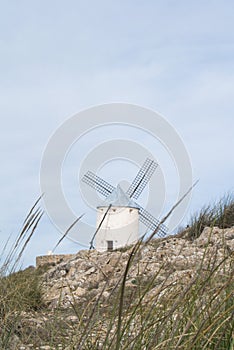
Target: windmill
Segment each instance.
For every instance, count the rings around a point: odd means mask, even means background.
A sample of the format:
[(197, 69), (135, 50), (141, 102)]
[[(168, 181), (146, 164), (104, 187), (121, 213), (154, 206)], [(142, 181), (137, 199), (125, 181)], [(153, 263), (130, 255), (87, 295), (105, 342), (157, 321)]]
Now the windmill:
[[(161, 237), (165, 236), (167, 231), (166, 226), (162, 225), (159, 226), (160, 221), (138, 204), (136, 201), (146, 186), (156, 169), (158, 165), (154, 160), (147, 158), (126, 192), (125, 193), (119, 184), (116, 188), (89, 170), (83, 177), (81, 180), (90, 186), (106, 198), (104, 205), (97, 207), (97, 228), (93, 238), (95, 238), (96, 248), (99, 251), (113, 250), (135, 242), (139, 239), (139, 220), (149, 229), (153, 231), (158, 228), (157, 235)], [(93, 239), (91, 242), (91, 248), (93, 244)]]

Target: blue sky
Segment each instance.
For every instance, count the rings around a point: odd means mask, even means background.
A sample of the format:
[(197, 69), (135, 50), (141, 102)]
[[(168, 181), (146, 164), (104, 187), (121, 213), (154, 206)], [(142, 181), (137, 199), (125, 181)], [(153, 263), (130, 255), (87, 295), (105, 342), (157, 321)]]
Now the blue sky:
[[(188, 215), (207, 203), (211, 202), (233, 188), (233, 181), (234, 77), (234, 5), (232, 1), (73, 1), (22, 1), (0, 2), (0, 114), (1, 118), (0, 139), (1, 146), (0, 153), (1, 168), (0, 179), (1, 197), (0, 214), (1, 245), (5, 242), (9, 234), (18, 232), (27, 211), (40, 193), (39, 176), (42, 155), (51, 134), (69, 117), (83, 109), (99, 104), (113, 102), (126, 102), (144, 106), (160, 112), (177, 131), (183, 140), (190, 155), (195, 179), (200, 178), (199, 184), (194, 192)], [(53, 247), (61, 236), (45, 217), (24, 258), (24, 265), (33, 264), (36, 255), (43, 254)], [(57, 252), (74, 252), (79, 248), (67, 239)]]

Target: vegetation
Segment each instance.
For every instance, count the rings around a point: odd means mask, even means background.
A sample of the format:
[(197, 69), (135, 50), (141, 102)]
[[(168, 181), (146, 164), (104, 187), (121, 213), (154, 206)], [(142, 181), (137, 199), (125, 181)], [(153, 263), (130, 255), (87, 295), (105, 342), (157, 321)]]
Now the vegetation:
[(192, 239), (199, 237), (203, 230), (205, 226), (212, 227), (216, 226), (220, 228), (229, 228), (234, 226), (234, 198), (233, 194), (230, 194), (223, 197), (223, 198), (213, 205), (208, 205), (204, 207), (195, 215), (191, 219), (189, 224), (188, 237)]
[[(215, 350), (234, 350), (234, 314), (233, 293), (234, 287), (233, 264), (233, 253), (219, 247), (223, 254), (222, 259), (217, 259), (217, 254), (210, 254), (209, 249), (205, 250), (199, 266), (186, 284), (183, 277), (178, 277), (177, 281), (170, 281), (170, 273), (159, 282), (159, 278), (163, 265), (153, 276), (137, 277), (131, 281), (132, 287), (126, 281), (134, 262), (143, 247), (151, 242), (144, 243), (140, 241), (134, 246), (130, 248), (128, 261), (121, 278), (115, 288), (109, 291), (108, 286), (108, 281), (99, 294), (95, 288), (86, 304), (71, 300), (70, 308), (63, 309), (62, 306), (54, 309), (48, 309), (44, 303), (41, 282), (41, 277), (44, 271), (30, 268), (23, 271), (15, 272), (20, 258), (37, 226), (42, 214), (36, 203), (28, 215), (20, 234), (1, 266), (2, 275), (0, 282), (0, 349), (20, 349), (21, 344), (31, 344), (32, 349), (47, 344), (52, 349), (62, 349), (91, 350), (106, 349), (118, 350), (122, 349), (131, 350), (171, 349), (196, 350), (206, 349)], [(191, 239), (199, 236), (205, 226), (218, 226), (222, 228), (234, 226), (234, 200), (229, 197), (217, 204), (205, 208), (193, 218), (189, 229)], [(104, 298), (104, 293), (108, 291), (110, 296)]]

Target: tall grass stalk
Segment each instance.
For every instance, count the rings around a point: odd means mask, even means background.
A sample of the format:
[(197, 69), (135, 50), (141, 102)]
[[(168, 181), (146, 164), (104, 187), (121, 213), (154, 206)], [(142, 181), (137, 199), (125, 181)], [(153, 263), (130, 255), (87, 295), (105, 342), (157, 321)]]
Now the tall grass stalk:
[(22, 256), (32, 237), (43, 215), (43, 211), (37, 207), (41, 197), (40, 197), (32, 207), (24, 221), (23, 226), (15, 241), (11, 246), (5, 258), (3, 257), (7, 251), (9, 243), (9, 239), (1, 253), (0, 282), (0, 349), (10, 349), (11, 341), (14, 337), (21, 319), (20, 315), (22, 311), (37, 309), (42, 303), (42, 295), (40, 287), (39, 276), (29, 269), (22, 272), (21, 271), (17, 272)]
[[(157, 250), (165, 240), (170, 242), (170, 238), (153, 240), (157, 230), (146, 241), (143, 237), (133, 246), (124, 252), (120, 252), (111, 272), (107, 275), (95, 261), (94, 265), (104, 277), (104, 282), (98, 293), (94, 290), (87, 291), (87, 302), (76, 300), (68, 280), (67, 285), (70, 291), (70, 307), (64, 308), (62, 302), (62, 289), (60, 301), (54, 310), (48, 309), (44, 303), (40, 281), (42, 277), (43, 269), (23, 271), (2, 277), (0, 281), (0, 291), (3, 302), (0, 308), (1, 323), (0, 330), (0, 348), (9, 350), (12, 343), (12, 339), (16, 334), (22, 343), (37, 346), (47, 345), (52, 349), (59, 349), (59, 343), (67, 350), (179, 350), (233, 350), (234, 314), (233, 292), (234, 288), (233, 257), (233, 252), (227, 249), (224, 242), (215, 247), (209, 244), (209, 238), (198, 263), (194, 267), (192, 271), (188, 271), (188, 277), (184, 281), (184, 273), (172, 278), (173, 266), (169, 261), (163, 261), (154, 273), (147, 274), (148, 260), (142, 269), (142, 257), (147, 249)], [(217, 223), (223, 228), (230, 226), (234, 215), (234, 209), (231, 199), (201, 211), (194, 219), (190, 239), (199, 237), (201, 229), (209, 224), (210, 228), (208, 235), (212, 238), (214, 227)], [(18, 255), (11, 253), (10, 257), (18, 258), (32, 232), (36, 229), (40, 211), (35, 208), (28, 217), (19, 238), (13, 248), (17, 249)], [(41, 320), (40, 329), (34, 329), (27, 333), (23, 328), (19, 331), (17, 326), (29, 312)], [(126, 263), (118, 275), (118, 279), (112, 283), (119, 269), (120, 261), (124, 258)], [(77, 321), (73, 324), (66, 320), (67, 315), (77, 317)], [(93, 253), (90, 249), (86, 258), (91, 261)], [(33, 286), (34, 293), (27, 286), (27, 281)], [(20, 294), (24, 294), (24, 303), (20, 298)], [(20, 306), (15, 300), (21, 300)], [(189, 242), (185, 239), (184, 244)]]
[(206, 226), (211, 227), (217, 226), (224, 229), (234, 226), (234, 197), (233, 192), (224, 196), (213, 205), (210, 204), (205, 206), (197, 213), (191, 217), (188, 227), (189, 225), (188, 231), (188, 235), (190, 239), (198, 238), (201, 234), (203, 230)]

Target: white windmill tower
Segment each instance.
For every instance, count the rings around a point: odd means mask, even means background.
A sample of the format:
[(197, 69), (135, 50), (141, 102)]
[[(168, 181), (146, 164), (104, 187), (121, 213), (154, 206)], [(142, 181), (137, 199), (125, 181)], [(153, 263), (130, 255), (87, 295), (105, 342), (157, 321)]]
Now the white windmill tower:
[[(122, 189), (119, 184), (115, 190), (107, 197), (105, 203), (108, 205), (104, 205), (97, 207), (97, 228), (99, 228), (96, 237), (96, 249), (99, 251), (111, 250), (122, 247), (128, 244), (136, 242), (139, 238), (139, 209), (136, 205), (127, 195)], [(105, 217), (103, 216), (107, 213)]]
[[(116, 188), (90, 171), (85, 174), (82, 180), (106, 197), (105, 204), (97, 207), (97, 228), (95, 233), (91, 242), (91, 247), (93, 247), (93, 241), (95, 238), (95, 246), (98, 251), (103, 251), (116, 249), (136, 242), (139, 238), (139, 220), (150, 229), (153, 230), (158, 227), (159, 221), (147, 211), (137, 204), (133, 199), (137, 199), (149, 181), (157, 167), (157, 163), (153, 160), (147, 158), (126, 193), (119, 185)], [(165, 236), (167, 229), (164, 225), (160, 225), (159, 229), (157, 233), (160, 236)]]

